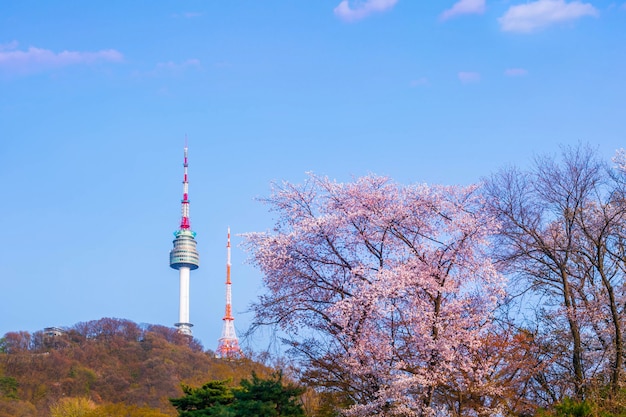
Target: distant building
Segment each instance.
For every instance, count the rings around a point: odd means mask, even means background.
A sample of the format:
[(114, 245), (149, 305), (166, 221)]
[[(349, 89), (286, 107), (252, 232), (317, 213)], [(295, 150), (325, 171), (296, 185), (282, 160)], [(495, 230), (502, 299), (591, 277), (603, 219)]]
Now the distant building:
[(44, 336), (49, 337), (56, 337), (61, 336), (66, 333), (64, 332), (66, 331), (61, 328), (57, 327), (48, 327), (44, 328)]

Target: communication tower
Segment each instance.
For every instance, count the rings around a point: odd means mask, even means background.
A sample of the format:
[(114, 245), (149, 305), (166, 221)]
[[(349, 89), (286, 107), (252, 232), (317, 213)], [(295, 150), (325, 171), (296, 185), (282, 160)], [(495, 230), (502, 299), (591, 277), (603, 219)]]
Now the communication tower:
[(194, 326), (190, 323), (189, 316), (189, 285), (190, 271), (199, 268), (199, 255), (196, 246), (197, 244), (195, 239), (196, 233), (191, 230), (189, 214), (188, 185), (188, 149), (185, 143), (184, 152), (184, 163), (183, 198), (181, 202), (182, 210), (182, 216), (180, 226), (178, 230), (174, 232), (173, 248), (170, 252), (170, 267), (179, 271), (180, 290), (179, 313), (179, 320), (175, 325), (180, 333), (188, 336), (192, 335), (191, 327)]
[(228, 228), (227, 247), (226, 281), (226, 301), (225, 314), (223, 318), (223, 327), (221, 336), (218, 340), (218, 345), (216, 353), (216, 356), (220, 358), (237, 358), (242, 356), (242, 354), (235, 331), (234, 324), (234, 318), (232, 314), (231, 299), (231, 256), (230, 233), (230, 228)]

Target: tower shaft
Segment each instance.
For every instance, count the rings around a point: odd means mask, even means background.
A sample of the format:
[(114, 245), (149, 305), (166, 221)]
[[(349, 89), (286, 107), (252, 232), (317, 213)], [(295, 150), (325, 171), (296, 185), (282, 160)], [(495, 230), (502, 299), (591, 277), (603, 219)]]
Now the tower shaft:
[(190, 271), (189, 267), (181, 267), (179, 270), (179, 284), (180, 288), (179, 305), (179, 323), (189, 323), (189, 293)]

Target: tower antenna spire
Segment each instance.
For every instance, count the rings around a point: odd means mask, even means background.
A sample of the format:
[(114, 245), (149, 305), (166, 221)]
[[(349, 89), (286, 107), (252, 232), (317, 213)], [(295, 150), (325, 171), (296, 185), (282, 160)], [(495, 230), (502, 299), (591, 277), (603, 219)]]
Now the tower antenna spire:
[(183, 197), (181, 201), (181, 210), (182, 214), (181, 218), (180, 229), (190, 229), (189, 207), (188, 190), (188, 154), (187, 139), (185, 139), (184, 156), (184, 160), (183, 167), (184, 165), (183, 187)]
[(216, 353), (216, 357), (231, 359), (243, 356), (239, 345), (234, 326), (234, 318), (232, 314), (231, 295), (231, 253), (230, 232), (230, 228), (228, 228), (227, 239), (227, 252), (226, 275), (226, 299), (225, 314), (223, 318), (223, 325), (222, 334), (218, 342), (218, 347)]
[(195, 240), (196, 233), (191, 230), (189, 212), (188, 185), (188, 156), (187, 137), (185, 134), (184, 160), (183, 163), (184, 168), (183, 185), (183, 198), (181, 202), (181, 209), (182, 213), (180, 225), (178, 230), (174, 232), (173, 248), (170, 252), (170, 267), (179, 271), (180, 290), (179, 307), (179, 320), (175, 325), (180, 333), (190, 336), (192, 335), (191, 328), (193, 326), (189, 321), (189, 284), (190, 270), (196, 270), (199, 266), (199, 255), (196, 246), (197, 244)]

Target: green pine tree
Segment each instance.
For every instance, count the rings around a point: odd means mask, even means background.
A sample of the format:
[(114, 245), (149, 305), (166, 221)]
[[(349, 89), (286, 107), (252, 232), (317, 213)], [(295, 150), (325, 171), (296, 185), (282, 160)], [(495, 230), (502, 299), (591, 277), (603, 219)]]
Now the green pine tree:
[(177, 409), (180, 417), (305, 417), (304, 410), (300, 401), (300, 397), (306, 389), (290, 384), (284, 384), (282, 372), (276, 372), (268, 379), (261, 379), (253, 372), (251, 380), (243, 379), (238, 387), (233, 389), (226, 384), (230, 381), (211, 381), (198, 388), (182, 385), (184, 397), (170, 399), (171, 404)]
[(227, 385), (229, 381), (210, 381), (201, 387), (197, 388), (181, 385), (185, 396), (178, 398), (170, 399), (171, 404), (178, 410), (180, 417), (233, 417), (230, 406), (233, 402), (234, 398), (231, 388)]
[(251, 381), (245, 379), (241, 381), (240, 388), (234, 392), (235, 400), (232, 407), (235, 413), (234, 417), (304, 417), (305, 415), (303, 408), (298, 398), (304, 393), (305, 389), (291, 384), (284, 385), (282, 372), (275, 372), (270, 379), (261, 379), (253, 372)]

